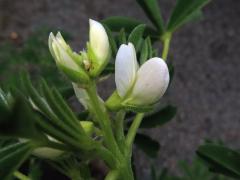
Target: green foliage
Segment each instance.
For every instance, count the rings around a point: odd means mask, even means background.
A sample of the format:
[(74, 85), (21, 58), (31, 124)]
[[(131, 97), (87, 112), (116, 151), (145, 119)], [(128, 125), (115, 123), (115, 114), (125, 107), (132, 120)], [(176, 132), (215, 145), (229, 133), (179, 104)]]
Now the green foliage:
[(159, 6), (158, 7), (158, 3), (157, 0), (137, 0), (138, 3), (142, 8), (148, 17), (157, 29), (159, 34), (162, 35), (164, 31), (164, 25), (162, 17)]
[[(107, 18), (103, 20), (102, 19), (102, 23), (106, 25), (110, 30), (114, 32), (119, 32), (123, 27), (125, 30), (128, 34), (137, 26), (144, 23), (140, 21), (133, 18), (120, 16), (114, 16)], [(145, 36), (146, 35), (156, 35), (157, 33), (154, 29), (148, 26), (146, 26)]]
[(131, 42), (133, 44), (137, 51), (138, 51), (141, 45), (141, 42), (145, 28), (146, 26), (143, 24), (136, 26), (132, 31), (129, 36), (128, 38), (128, 42)]
[[(161, 126), (173, 119), (177, 112), (177, 108), (173, 106), (169, 105), (162, 108), (157, 111), (155, 111), (151, 114), (147, 116), (144, 117), (140, 126), (140, 129), (143, 129), (156, 128)], [(150, 136), (143, 134), (138, 133), (136, 136), (135, 140), (134, 142), (136, 146), (144, 152), (147, 156), (151, 158), (155, 158), (157, 155), (160, 148), (160, 144), (155, 140), (150, 137)], [(130, 119), (132, 118), (132, 114), (127, 115)], [(129, 126), (132, 121), (129, 121), (128, 126), (129, 128)]]
[(13, 173), (24, 161), (29, 156), (32, 151), (34, 147), (30, 142), (21, 142), (11, 145), (7, 146), (4, 148), (0, 149), (0, 177), (5, 180), (10, 179)]
[(176, 114), (177, 110), (177, 108), (169, 105), (163, 108), (159, 111), (148, 116), (144, 117), (144, 118), (141, 124), (140, 128), (154, 128), (160, 126), (161, 126), (166, 123), (170, 121)]
[(169, 32), (173, 32), (179, 28), (183, 25), (189, 22), (189, 21), (198, 19), (198, 17), (202, 15), (201, 12), (201, 8), (207, 4), (211, 0), (178, 0), (174, 9), (169, 20), (167, 27), (167, 31)]
[(150, 157), (152, 158), (156, 158), (158, 154), (158, 152), (160, 148), (160, 144), (155, 140), (154, 140), (150, 137), (146, 135), (138, 133), (135, 138), (135, 142), (134, 142), (137, 147), (139, 148), (146, 154)]
[(202, 145), (198, 148), (197, 153), (207, 164), (210, 170), (217, 173), (223, 174), (227, 176), (239, 179), (240, 177), (240, 155), (239, 151), (228, 148), (223, 145), (221, 145), (210, 143), (206, 143), (208, 144)]
[(83, 149), (88, 150), (94, 147), (94, 143), (92, 139), (86, 134), (79, 122), (76, 116), (72, 111), (65, 101), (56, 88), (50, 89), (47, 84), (43, 79), (41, 85), (39, 92), (35, 89), (28, 78), (24, 78), (22, 86), (25, 88), (26, 94), (28, 94), (37, 111), (40, 112), (42, 119), (37, 119), (37, 123), (44, 132), (44, 133), (48, 134), (56, 139), (69, 145), (70, 147), (78, 149)]
[[(176, 114), (177, 110), (176, 107), (174, 107), (170, 105), (169, 105), (165, 107), (164, 107), (157, 111), (155, 111), (151, 114), (147, 116), (144, 117), (140, 126), (141, 129), (152, 128), (156, 128), (163, 125), (173, 119), (173, 118)], [(157, 141), (146, 135), (137, 133), (136, 137), (134, 142), (137, 147), (142, 150), (145, 154), (151, 158), (152, 158), (156, 157), (160, 148), (160, 144)], [(129, 118), (131, 119), (133, 114), (129, 114), (128, 117)], [(129, 121), (127, 125), (129, 125), (126, 127), (129, 127), (132, 121)]]
[[(160, 148), (160, 144), (149, 136), (135, 132), (129, 133), (126, 137), (126, 142), (131, 142), (126, 148), (126, 152), (119, 147), (111, 128), (111, 120), (105, 110), (104, 103), (100, 100), (96, 91), (95, 82), (85, 89), (94, 108), (88, 110), (91, 112), (84, 111), (77, 116), (69, 107), (64, 98), (69, 97), (73, 94), (73, 90), (59, 74), (50, 53), (48, 52), (47, 38), (49, 31), (45, 29), (35, 33), (19, 46), (13, 43), (8, 43), (0, 46), (0, 59), (1, 57), (0, 69), (1, 83), (10, 86), (14, 86), (21, 90), (10, 91), (14, 97), (10, 94), (4, 93), (0, 88), (0, 136), (3, 137), (27, 138), (29, 141), (19, 143), (15, 141), (6, 146), (6, 141), (2, 141), (0, 153), (0, 176), (4, 179), (9, 178), (11, 175), (30, 154), (35, 148), (44, 146), (75, 153), (76, 152), (86, 159), (84, 162), (76, 161), (75, 157), (61, 162), (54, 162), (55, 167), (73, 179), (78, 179), (81, 175), (85, 179), (89, 179), (88, 163), (93, 157), (88, 156), (99, 156), (107, 162), (110, 168), (119, 170), (121, 176), (124, 177), (125, 173), (131, 174), (128, 164), (126, 167), (117, 169), (130, 161), (129, 157), (124, 154), (131, 154), (132, 143), (133, 139), (127, 139), (136, 136), (135, 144), (146, 153), (149, 157), (154, 158), (156, 157)], [(114, 59), (120, 45), (124, 43), (132, 42), (136, 48), (137, 58), (141, 65), (150, 58), (158, 55), (158, 50), (153, 47), (154, 42), (161, 40), (163, 41), (163, 58), (166, 60), (170, 41), (173, 32), (189, 21), (198, 19), (201, 14), (201, 8), (211, 0), (178, 0), (166, 27), (161, 14), (160, 9), (156, 0), (136, 0), (153, 24), (154, 28), (140, 21), (133, 18), (118, 16), (108, 18), (102, 21), (105, 24), (112, 51), (112, 58)], [(199, 147), (198, 153), (204, 160), (208, 161), (210, 168), (215, 171), (239, 178), (240, 174), (238, 152), (223, 148), (208, 145)], [(164, 179), (169, 180), (177, 179), (184, 180), (193, 179), (220, 180), (220, 177), (209, 172), (207, 168), (199, 160), (195, 160), (190, 167), (185, 161), (180, 164), (183, 174), (182, 176), (171, 176), (164, 170), (159, 174), (152, 167), (152, 179), (157, 180)], [(153, 128), (161, 126), (170, 121), (176, 114), (177, 108), (169, 105), (143, 118), (140, 128)], [(23, 77), (21, 88), (17, 86), (19, 82), (16, 76), (15, 71), (21, 72), (24, 68), (31, 74), (31, 79), (35, 80), (42, 76), (46, 77), (47, 82), (44, 80), (41, 81), (40, 86), (34, 86), (28, 77)], [(96, 133), (93, 137), (87, 134), (79, 122), (79, 117), (84, 118), (93, 118), (96, 128)], [(139, 107), (128, 106), (126, 110), (130, 110), (134, 112), (143, 112), (152, 110), (152, 106), (139, 108)], [(111, 61), (101, 75), (104, 76), (114, 72), (114, 62)], [(30, 170), (29, 177), (39, 179), (40, 175), (37, 167)], [(172, 80), (174, 69), (172, 65), (169, 65), (170, 75)], [(125, 139), (123, 126), (118, 126), (122, 132), (121, 136)], [(49, 86), (46, 82), (53, 83), (55, 87)], [(50, 139), (46, 137), (53, 137), (57, 142)], [(80, 174), (79, 170), (85, 172)], [(140, 117), (137, 122), (141, 122)], [(219, 156), (224, 152), (224, 156)]]
[(216, 173), (209, 172), (208, 168), (202, 160), (197, 157), (195, 157), (192, 162), (191, 164), (190, 164), (185, 161), (181, 161), (179, 162), (179, 166), (182, 175), (178, 176), (174, 176), (170, 174), (166, 168), (165, 168), (159, 173), (157, 173), (156, 169), (153, 165), (151, 168), (151, 180), (230, 180), (229, 178), (224, 176), (215, 174)]
[(29, 168), (28, 177), (33, 180), (41, 180), (42, 175), (43, 173), (41, 169), (40, 164), (35, 158), (31, 158), (29, 164)]
[[(3, 117), (0, 121), (0, 135), (3, 137), (15, 137), (30, 138), (40, 140), (46, 139), (44, 137), (37, 128), (36, 125), (35, 119), (31, 112), (29, 107), (28, 106), (21, 97), (18, 97), (15, 101), (15, 102), (11, 110), (4, 110), (6, 111), (1, 110), (1, 117)], [(28, 128), (27, 132), (26, 128)]]
[[(182, 26), (187, 23), (191, 21), (196, 21), (202, 17), (202, 13), (201, 9), (211, 0), (178, 0), (171, 14), (166, 27), (165, 26), (157, 0), (136, 0), (147, 16), (154, 26), (156, 28), (153, 28), (147, 25), (144, 33), (144, 37), (149, 36), (154, 42), (161, 39), (163, 42), (166, 41), (166, 34), (173, 33)], [(141, 24), (145, 24), (144, 22), (137, 20), (133, 18), (121, 16), (113, 16), (106, 19), (102, 21), (110, 30), (116, 32), (120, 32), (121, 29), (125, 29), (126, 33), (129, 34), (133, 31), (133, 29)]]

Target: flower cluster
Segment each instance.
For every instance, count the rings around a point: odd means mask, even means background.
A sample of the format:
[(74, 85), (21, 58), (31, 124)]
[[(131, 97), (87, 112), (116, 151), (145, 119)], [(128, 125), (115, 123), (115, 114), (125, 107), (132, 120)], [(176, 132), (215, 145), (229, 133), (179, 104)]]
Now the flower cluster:
[[(102, 24), (94, 20), (90, 20), (89, 42), (87, 42), (87, 49), (79, 52), (79, 53), (74, 52), (71, 48), (65, 41), (60, 32), (58, 32), (55, 37), (51, 32), (49, 38), (49, 49), (59, 69), (72, 81), (76, 96), (86, 109), (98, 116), (104, 116), (104, 112), (105, 112), (103, 104), (110, 110), (118, 110), (131, 107), (133, 109), (137, 109), (142, 107), (151, 106), (158, 102), (165, 92), (169, 83), (169, 74), (168, 67), (164, 60), (158, 57), (155, 57), (148, 60), (139, 67), (134, 45), (132, 43), (124, 44), (120, 46), (115, 59), (115, 76), (116, 90), (104, 104), (103, 100), (97, 96), (90, 97), (92, 94), (89, 88), (94, 80), (99, 76), (109, 62), (111, 55), (111, 50), (107, 34)], [(63, 153), (61, 150), (56, 150), (51, 148), (43, 147), (35, 150), (33, 154), (47, 158), (55, 158)], [(81, 125), (87, 133), (91, 128), (90, 137), (94, 128), (93, 124), (89, 121), (81, 121)], [(47, 136), (50, 140), (57, 141), (50, 136)], [(106, 128), (104, 123), (109, 123), (104, 121), (103, 128)], [(95, 117), (101, 120), (102, 117)], [(96, 102), (91, 104), (91, 100)], [(108, 121), (107, 115), (105, 118)]]
[[(121, 100), (119, 101), (121, 105), (118, 104), (118, 107), (127, 106), (140, 106), (151, 105), (157, 102), (164, 94), (169, 84), (169, 73), (168, 68), (164, 60), (158, 57), (151, 58), (140, 67), (137, 60), (135, 49), (132, 43), (128, 43), (128, 45), (122, 44), (117, 52), (115, 64), (115, 79), (117, 91), (117, 94)], [(49, 48), (59, 68), (74, 82), (87, 84), (91, 77), (97, 77), (102, 71), (109, 61), (111, 52), (107, 34), (103, 26), (98, 21), (90, 20), (90, 34), (89, 38), (90, 40), (87, 44), (87, 52), (81, 51), (79, 54), (72, 51), (69, 45), (68, 46), (59, 32), (55, 37), (51, 32), (49, 38)], [(117, 101), (110, 99), (107, 103), (110, 109), (117, 104)], [(77, 89), (75, 83), (75, 90)], [(77, 94), (84, 94), (81, 92)]]

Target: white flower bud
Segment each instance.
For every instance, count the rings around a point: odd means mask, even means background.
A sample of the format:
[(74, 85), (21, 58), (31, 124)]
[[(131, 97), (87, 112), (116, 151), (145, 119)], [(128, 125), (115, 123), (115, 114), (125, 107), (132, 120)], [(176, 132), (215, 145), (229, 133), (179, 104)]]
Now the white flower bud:
[(131, 100), (128, 102), (136, 105), (151, 104), (155, 103), (162, 97), (166, 90), (168, 86), (169, 82), (169, 73), (168, 68), (165, 62), (165, 61), (160, 58), (154, 57), (156, 58), (152, 58), (144, 63), (140, 68), (137, 73), (136, 81), (132, 91), (131, 94)]
[(62, 155), (64, 152), (60, 150), (46, 147), (40, 147), (42, 148), (38, 148), (33, 151), (33, 155), (34, 155), (41, 158), (48, 159), (55, 159)]
[(138, 66), (138, 62), (137, 62), (135, 49), (131, 43), (127, 45), (122, 45), (118, 51), (116, 58), (115, 69), (115, 80), (118, 94), (123, 100), (123, 104), (142, 105), (150, 105), (157, 102), (161, 98), (165, 92), (168, 86), (169, 82), (169, 73), (167, 65), (163, 59), (155, 57), (150, 59), (143, 64), (139, 69)]
[(73, 81), (76, 82), (86, 82), (90, 79), (89, 78), (87, 74), (82, 67), (78, 64), (79, 58), (77, 54), (73, 52), (69, 46), (69, 44), (68, 46), (60, 33), (57, 33), (56, 37), (52, 34), (54, 33), (50, 33), (48, 42), (50, 51), (56, 62), (56, 63), (61, 70)]
[(92, 76), (96, 76), (100, 74), (103, 69), (108, 62), (110, 57), (111, 51), (107, 34), (102, 24), (98, 22), (91, 19), (89, 21), (90, 28), (89, 33), (89, 40), (88, 53), (90, 57), (89, 57), (92, 64), (90, 71), (90, 73)]

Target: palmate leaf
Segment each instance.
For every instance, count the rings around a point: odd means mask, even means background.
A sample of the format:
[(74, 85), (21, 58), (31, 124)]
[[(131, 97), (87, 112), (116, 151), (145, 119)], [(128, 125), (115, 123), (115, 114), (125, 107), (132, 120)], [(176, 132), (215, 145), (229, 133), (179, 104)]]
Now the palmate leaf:
[(198, 18), (201, 14), (201, 8), (207, 4), (211, 0), (178, 0), (174, 9), (169, 20), (167, 27), (167, 31), (169, 32), (173, 32), (181, 26), (190, 21)]
[(224, 145), (209, 144), (205, 144), (207, 145), (203, 145), (198, 148), (197, 153), (201, 159), (202, 158), (207, 163), (210, 169), (211, 170), (215, 172), (219, 173), (235, 178), (239, 179), (240, 177), (240, 153), (238, 152), (223, 146)]
[(154, 128), (162, 125), (168, 122), (176, 115), (177, 109), (176, 107), (169, 105), (168, 105), (157, 112), (151, 115), (144, 117), (144, 118), (140, 126), (140, 128)]
[[(24, 76), (22, 80), (23, 87), (25, 87), (25, 90), (30, 97), (34, 106), (36, 106), (37, 110), (41, 116), (41, 118), (38, 118), (37, 121), (38, 125), (40, 126), (42, 131), (59, 141), (69, 145), (71, 147), (76, 149), (87, 150), (94, 148), (96, 144), (86, 133), (83, 129), (76, 116), (72, 111), (60, 94), (56, 89), (50, 90), (46, 82), (42, 82), (40, 90), (36, 90), (31, 83), (28, 77)], [(37, 91), (42, 91), (40, 92)]]
[(154, 24), (158, 31), (159, 35), (163, 35), (162, 34), (164, 31), (164, 25), (162, 17), (159, 6), (157, 0), (137, 0), (138, 3), (142, 8), (148, 17), (152, 22)]
[(15, 170), (17, 170), (19, 167), (26, 159), (31, 153), (35, 147), (31, 142), (22, 142), (14, 144), (13, 144), (6, 147), (2, 149), (0, 149), (0, 175), (1, 179), (6, 180), (10, 179)]

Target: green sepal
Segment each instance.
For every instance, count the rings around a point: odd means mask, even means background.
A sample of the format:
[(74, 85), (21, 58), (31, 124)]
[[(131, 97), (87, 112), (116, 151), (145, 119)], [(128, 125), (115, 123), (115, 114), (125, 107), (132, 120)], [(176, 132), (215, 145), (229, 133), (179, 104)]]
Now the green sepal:
[(105, 103), (106, 107), (110, 110), (113, 111), (117, 111), (123, 108), (122, 103), (122, 99), (119, 95), (116, 90), (115, 90), (111, 96), (109, 97)]
[(88, 75), (83, 69), (79, 68), (79, 71), (76, 71), (68, 68), (59, 64), (57, 64), (59, 68), (60, 69), (61, 69), (64, 74), (72, 81), (76, 83), (83, 84), (89, 84), (87, 83), (91, 80), (90, 79)]
[(93, 134), (94, 130), (94, 126), (93, 122), (89, 121), (80, 121), (80, 123), (82, 127), (86, 133), (86, 134), (91, 135)]
[(145, 106), (140, 105), (142, 106), (125, 103), (122, 103), (123, 106), (126, 111), (132, 111), (138, 113), (144, 112), (148, 112), (153, 110), (153, 106), (149, 105), (143, 105)]

